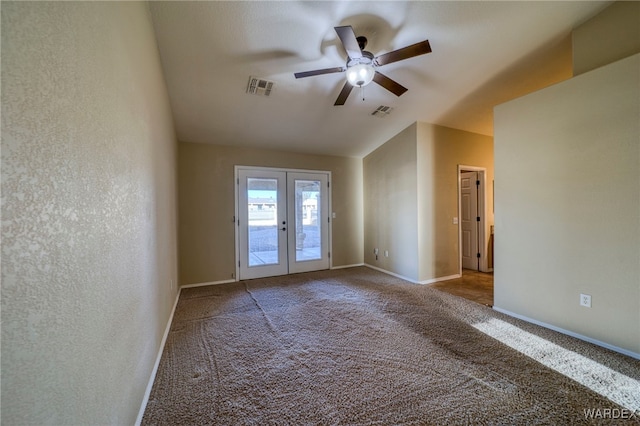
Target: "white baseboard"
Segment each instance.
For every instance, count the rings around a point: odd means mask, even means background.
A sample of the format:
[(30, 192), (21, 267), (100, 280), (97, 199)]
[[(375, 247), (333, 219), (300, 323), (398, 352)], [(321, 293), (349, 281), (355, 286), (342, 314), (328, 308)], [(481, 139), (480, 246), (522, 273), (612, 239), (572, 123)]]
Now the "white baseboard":
[(593, 338), (586, 336), (534, 319), (494, 306), (493, 309), (506, 315), (534, 324), (541, 326), (566, 335), (591, 343), (636, 359), (640, 360), (640, 353), (638, 353), (603, 342)]
[[(239, 281), (234, 279), (230, 279), (228, 280), (224, 280), (208, 282), (199, 283), (187, 284), (180, 286), (180, 288), (190, 288), (206, 286), (233, 283)], [(343, 269), (355, 267), (364, 266), (364, 262), (359, 264), (343, 265), (333, 267), (329, 268), (332, 270), (337, 269)]]
[(173, 307), (164, 332), (154, 366), (151, 373), (150, 377), (142, 402), (135, 424), (136, 426), (140, 425), (146, 408), (155, 379), (159, 365), (165, 345), (167, 339), (174, 315), (181, 292), (181, 289), (179, 289), (174, 302)]
[(460, 278), (462, 277), (462, 274), (455, 274), (453, 275), (447, 276), (430, 279), (428, 280), (420, 281), (419, 284), (422, 284), (427, 285), (432, 284), (443, 281)]
[(432, 284), (437, 282), (459, 278), (463, 275), (460, 274), (456, 274), (448, 276), (441, 277), (420, 281), (415, 280), (411, 278), (374, 266), (369, 264), (363, 264), (367, 267), (384, 273), (404, 280), (416, 284), (425, 285)]
[(404, 280), (415, 284), (419, 284), (421, 283), (417, 281), (408, 277), (400, 275), (390, 271), (365, 263), (364, 266), (384, 273)]
[(337, 266), (333, 266), (330, 268), (331, 270), (342, 269), (357, 267), (364, 266), (366, 265), (363, 263), (358, 263), (360, 264), (343, 265)]
[(237, 281), (235, 279), (231, 279), (229, 280), (225, 280), (209, 282), (199, 283), (190, 284), (182, 285), (181, 288), (189, 288), (206, 286), (213, 285), (218, 285), (222, 284), (233, 283)]

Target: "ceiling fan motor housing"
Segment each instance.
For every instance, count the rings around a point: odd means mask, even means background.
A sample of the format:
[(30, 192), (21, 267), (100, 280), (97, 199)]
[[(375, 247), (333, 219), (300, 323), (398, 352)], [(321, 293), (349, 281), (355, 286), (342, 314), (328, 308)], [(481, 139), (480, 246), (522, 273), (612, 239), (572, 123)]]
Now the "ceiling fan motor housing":
[(347, 64), (347, 68), (358, 64), (364, 64), (373, 65), (374, 57), (374, 55), (370, 52), (366, 51), (362, 51), (362, 57), (358, 58), (348, 58)]

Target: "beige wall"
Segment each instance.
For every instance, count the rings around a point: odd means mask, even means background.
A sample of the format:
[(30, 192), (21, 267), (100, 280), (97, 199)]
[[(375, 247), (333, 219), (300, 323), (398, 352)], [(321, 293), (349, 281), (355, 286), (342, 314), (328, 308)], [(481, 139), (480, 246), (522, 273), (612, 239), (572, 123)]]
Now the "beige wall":
[(332, 225), (332, 267), (363, 263), (362, 243), (363, 239), (362, 218), (362, 164), (360, 159), (302, 154), (216, 145), (187, 143), (179, 143), (179, 223), (180, 285), (230, 280), (235, 272), (234, 199), (234, 165), (272, 167), (330, 171), (332, 179), (332, 211), (337, 213)]
[[(488, 217), (486, 221), (487, 235), (493, 222), (492, 204), (493, 200), (492, 182), (493, 178), (493, 145), (491, 137), (425, 123), (414, 123), (363, 159), (365, 216), (365, 263), (419, 282), (429, 282), (459, 273), (459, 248), (458, 226), (453, 224), (453, 218), (458, 216), (458, 165), (486, 167)], [(374, 257), (374, 248), (379, 248), (378, 260)], [(389, 258), (384, 256), (384, 250), (389, 250)]]
[[(418, 280), (418, 241), (417, 172), (416, 137), (417, 127), (414, 123), (363, 159), (364, 193), (364, 222), (365, 230), (364, 249), (365, 253), (364, 260), (366, 264), (383, 269), (413, 280)], [(379, 251), (378, 258), (373, 252), (376, 247)], [(389, 251), (389, 257), (385, 257), (384, 251)]]
[[(555, 326), (639, 354), (640, 350), (640, 209), (640, 95), (640, 55), (635, 55), (535, 93), (499, 106), (495, 108), (496, 214), (496, 246), (495, 307)], [(579, 293), (591, 294), (592, 308), (579, 307)]]
[(573, 70), (575, 76), (596, 68), (640, 52), (640, 1), (617, 1), (590, 20), (578, 27), (572, 32), (573, 50)]
[(177, 291), (171, 285), (177, 278), (175, 198), (175, 142), (169, 106), (147, 5), (143, 3), (62, 3), (2, 2), (2, 424), (131, 424), (135, 422)]
[(453, 225), (453, 218), (458, 216), (458, 165), (481, 167), (486, 168), (485, 186), (486, 190), (485, 247), (485, 253), (488, 249), (490, 227), (493, 223), (493, 139), (487, 136), (426, 123), (418, 123), (417, 139), (418, 143), (418, 192), (420, 200), (420, 281), (437, 279), (460, 273), (460, 262), (458, 225)]

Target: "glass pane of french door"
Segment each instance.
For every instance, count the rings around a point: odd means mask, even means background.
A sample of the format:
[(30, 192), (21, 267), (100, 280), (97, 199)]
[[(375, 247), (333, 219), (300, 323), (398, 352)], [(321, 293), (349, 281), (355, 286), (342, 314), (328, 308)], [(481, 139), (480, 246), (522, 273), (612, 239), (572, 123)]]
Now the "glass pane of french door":
[(277, 201), (278, 187), (278, 179), (254, 178), (247, 178), (248, 218), (248, 253), (249, 251), (248, 264), (251, 267), (261, 265), (270, 265), (278, 263), (278, 252), (279, 248), (278, 235)]
[(318, 215), (319, 203), (321, 200), (320, 185), (320, 181), (316, 180), (294, 180), (295, 207), (294, 209), (295, 221), (295, 261), (316, 260), (321, 258), (320, 230), (321, 224), (318, 220)]

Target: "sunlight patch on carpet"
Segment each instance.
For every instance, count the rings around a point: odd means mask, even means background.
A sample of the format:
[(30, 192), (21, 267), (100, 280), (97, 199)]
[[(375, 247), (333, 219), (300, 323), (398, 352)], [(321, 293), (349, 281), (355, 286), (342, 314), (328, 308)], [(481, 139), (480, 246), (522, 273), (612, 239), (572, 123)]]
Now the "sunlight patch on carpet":
[(635, 412), (640, 412), (640, 382), (603, 365), (584, 356), (571, 351), (499, 319), (494, 318), (487, 321), (473, 325), (473, 327), (546, 366), (574, 380), (616, 403)]

